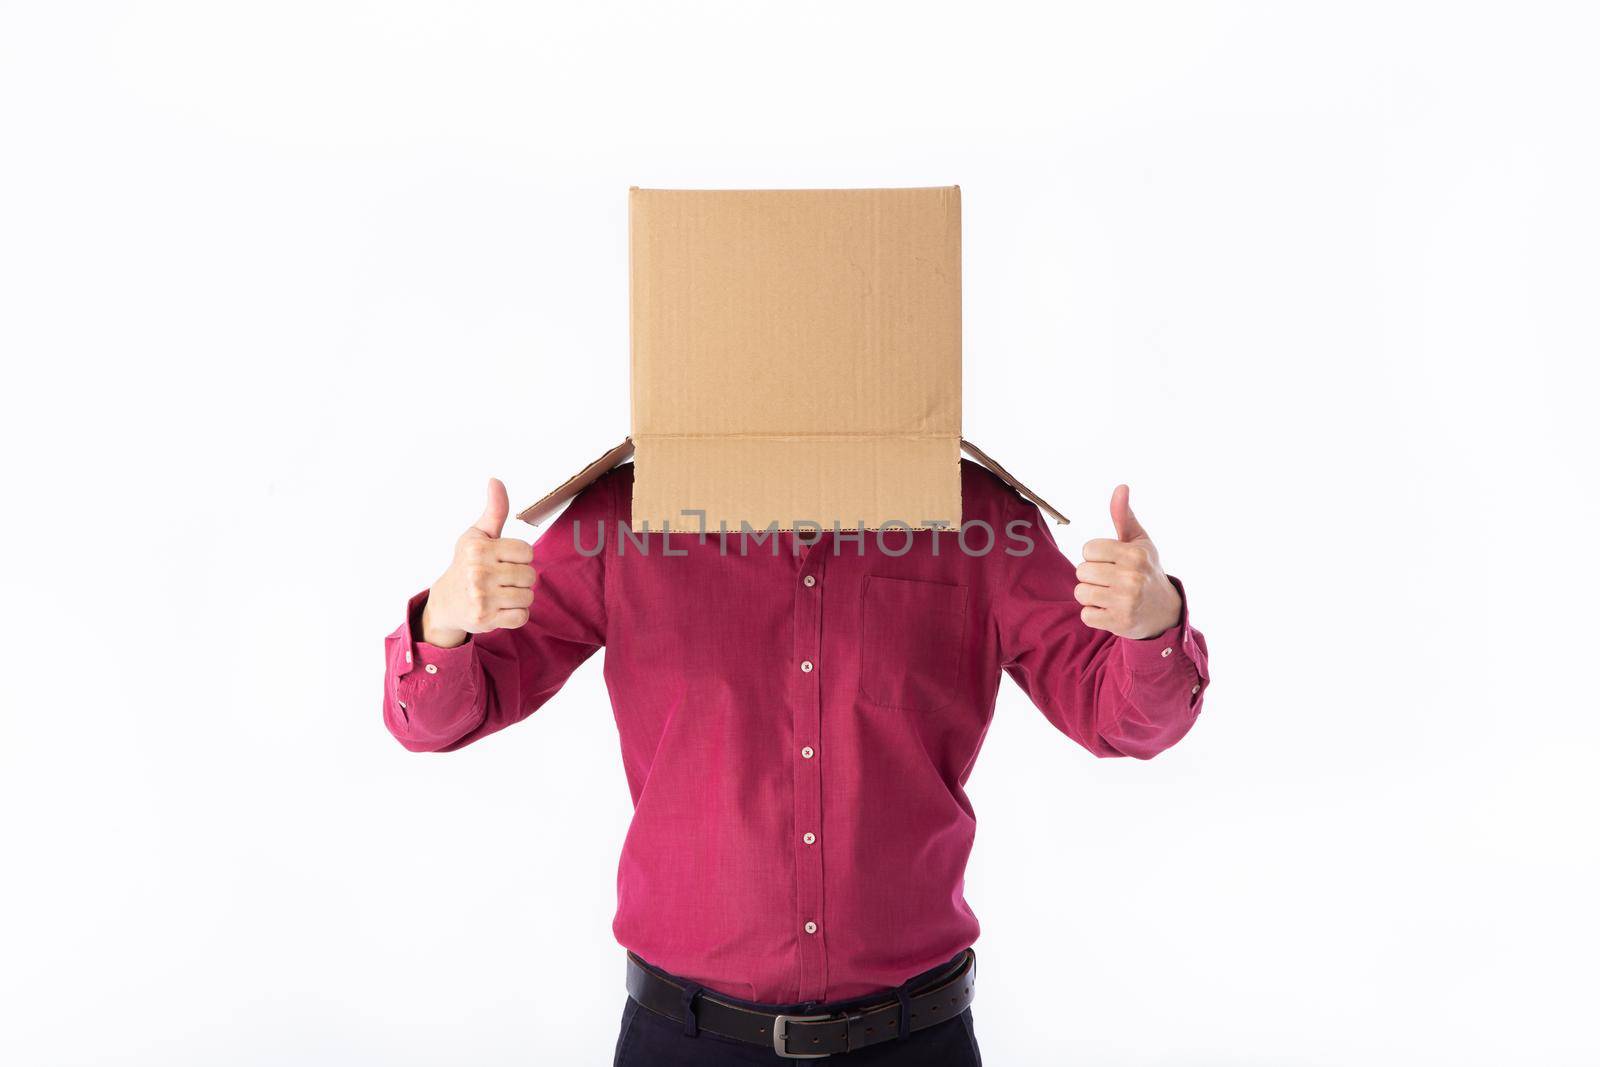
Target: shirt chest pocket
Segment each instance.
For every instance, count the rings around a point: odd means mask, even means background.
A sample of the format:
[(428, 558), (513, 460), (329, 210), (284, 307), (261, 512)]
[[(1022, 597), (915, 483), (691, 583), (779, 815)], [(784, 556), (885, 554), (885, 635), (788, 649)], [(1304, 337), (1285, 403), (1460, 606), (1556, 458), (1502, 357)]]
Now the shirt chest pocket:
[(865, 580), (862, 624), (860, 690), (863, 697), (874, 704), (920, 711), (934, 711), (953, 701), (961, 669), (968, 591), (965, 586), (870, 575)]

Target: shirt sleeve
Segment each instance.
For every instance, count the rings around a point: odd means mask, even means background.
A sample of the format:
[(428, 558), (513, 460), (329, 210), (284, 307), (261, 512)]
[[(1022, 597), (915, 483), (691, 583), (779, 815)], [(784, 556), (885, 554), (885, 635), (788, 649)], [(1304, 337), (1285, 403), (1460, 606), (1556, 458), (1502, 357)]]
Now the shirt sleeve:
[[(386, 728), (409, 751), (453, 751), (526, 718), (558, 691), (575, 669), (606, 642), (604, 551), (596, 551), (597, 522), (614, 520), (611, 478), (603, 478), (583, 492), (534, 543), (532, 563), (537, 574), (528, 622), (517, 629), (500, 629), (472, 636), (462, 645), (445, 650), (421, 641), (420, 619), (428, 592), (417, 593), (409, 602), (404, 623), (385, 639), (386, 670), (383, 711)], [(574, 537), (574, 523), (582, 526), (582, 537)]]
[(997, 612), (1003, 667), (1054, 726), (1097, 756), (1149, 759), (1181, 740), (1197, 719), (1209, 678), (1206, 643), (1202, 634), (1191, 626), (1185, 588), (1173, 577), (1182, 601), (1179, 623), (1160, 635), (1144, 640), (1127, 639), (1084, 625), (1075, 595), (1076, 569), (1060, 550), (1036, 506), (1019, 499), (1011, 523), (1026, 522), (1031, 551), (1009, 557), (1006, 578), (997, 594)]

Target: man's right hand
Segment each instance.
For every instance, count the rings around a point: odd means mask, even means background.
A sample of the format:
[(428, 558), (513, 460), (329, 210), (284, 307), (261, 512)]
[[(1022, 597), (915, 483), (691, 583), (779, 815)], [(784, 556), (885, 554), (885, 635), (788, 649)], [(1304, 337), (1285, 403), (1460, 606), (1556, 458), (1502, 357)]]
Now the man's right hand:
[(499, 536), (510, 511), (507, 490), (501, 481), (491, 478), (488, 487), (488, 501), (482, 516), (458, 539), (452, 564), (431, 588), (421, 616), (422, 641), (442, 649), (460, 646), (472, 634), (522, 626), (527, 623), (537, 574), (531, 565), (532, 547), (524, 541)]

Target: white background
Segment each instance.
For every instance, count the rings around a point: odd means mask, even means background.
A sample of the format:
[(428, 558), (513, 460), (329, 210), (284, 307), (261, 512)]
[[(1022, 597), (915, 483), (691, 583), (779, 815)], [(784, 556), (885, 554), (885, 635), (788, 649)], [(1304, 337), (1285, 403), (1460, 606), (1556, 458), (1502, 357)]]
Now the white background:
[(610, 937), (615, 865), (630, 809), (597, 658), (528, 723), (448, 757), (407, 754), (380, 724), (381, 641), (480, 508), (484, 476), (504, 477), (520, 507), (626, 432), (626, 186), (963, 185), (967, 433), (1075, 518), (1066, 545), (1107, 534), (1109, 490), (1123, 479), (1212, 644), (1215, 680), (1199, 727), (1155, 762), (1094, 761), (1054, 731), (1009, 682), (970, 788), (981, 822), (967, 893), (984, 926), (977, 1028), (990, 1065), (1594, 1064), (1599, 722), (1594, 692), (1597, 211), (1595, 24), (1582, 5), (1436, 3), (971, 5), (969, 4), (0, 3), (0, 316), (5, 494), (0, 762), (0, 1059), (9, 1064), (608, 1064), (622, 999), (622, 954)]

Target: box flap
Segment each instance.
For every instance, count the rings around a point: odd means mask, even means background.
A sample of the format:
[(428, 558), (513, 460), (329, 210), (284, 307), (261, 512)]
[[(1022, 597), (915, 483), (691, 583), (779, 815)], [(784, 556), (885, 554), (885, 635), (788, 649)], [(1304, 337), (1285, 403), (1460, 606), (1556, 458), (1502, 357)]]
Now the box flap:
[(915, 527), (960, 524), (959, 456), (961, 403), (960, 204), (958, 188), (711, 191), (633, 189), (630, 194), (631, 257), (632, 437), (637, 446), (632, 516), (635, 530), (684, 527), (684, 511), (703, 512), (707, 526), (791, 527), (801, 521), (852, 528), (899, 521)]
[(1038, 507), (1043, 512), (1051, 516), (1059, 524), (1069, 524), (1070, 520), (1012, 475), (997, 462), (969, 441), (962, 439), (961, 448), (977, 462)]
[(519, 512), (517, 518), (531, 525), (536, 525), (594, 482), (605, 473), (627, 459), (635, 451), (631, 438), (625, 438), (622, 442), (607, 451), (532, 505)]
[[(535, 526), (607, 472), (632, 456), (635, 448), (630, 437), (606, 452), (532, 505), (519, 512), (518, 519)], [(1071, 521), (984, 452), (967, 440), (961, 439), (959, 448), (1035, 505), (1061, 525)], [(873, 459), (880, 461), (874, 466), (884, 466), (892, 473), (894, 463), (904, 458), (895, 453), (891, 450)], [(750, 471), (753, 476), (759, 472), (761, 442), (747, 442), (752, 449)], [(848, 458), (853, 465), (863, 462), (860, 453), (852, 448)], [(680, 522), (673, 523), (680, 529), (698, 529), (698, 522), (687, 524)], [(820, 464), (816, 475), (826, 476)]]

